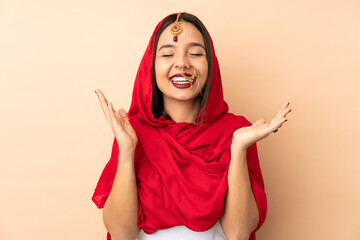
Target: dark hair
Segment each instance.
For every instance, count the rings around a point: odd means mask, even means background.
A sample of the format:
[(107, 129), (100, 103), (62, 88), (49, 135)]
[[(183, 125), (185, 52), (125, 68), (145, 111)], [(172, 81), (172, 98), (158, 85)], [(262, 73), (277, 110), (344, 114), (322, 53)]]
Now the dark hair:
[[(195, 16), (191, 14), (187, 13), (182, 13), (179, 19), (188, 22), (192, 24), (199, 30), (203, 37), (204, 41), (206, 56), (208, 64), (208, 73), (206, 82), (204, 87), (203, 96), (199, 95), (197, 96), (201, 98), (200, 111), (204, 107), (199, 125), (203, 122), (205, 112), (208, 100), (211, 81), (212, 69), (212, 61), (213, 63), (212, 54), (212, 50), (210, 36), (207, 30), (202, 22)], [(156, 82), (155, 67), (155, 62), (157, 47), (160, 35), (168, 26), (176, 21), (177, 14), (169, 16), (164, 20), (157, 33), (155, 39), (153, 50), (153, 56), (152, 81), (153, 85), (152, 102), (152, 112), (155, 118), (159, 118), (163, 114), (164, 106), (162, 93), (158, 87)], [(164, 116), (168, 118), (170, 116)]]

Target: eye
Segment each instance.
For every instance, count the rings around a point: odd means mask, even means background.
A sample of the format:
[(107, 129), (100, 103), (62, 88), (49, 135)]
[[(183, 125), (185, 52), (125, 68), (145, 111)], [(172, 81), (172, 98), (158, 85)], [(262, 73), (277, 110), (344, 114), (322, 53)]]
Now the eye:
[(173, 54), (164, 54), (160, 56), (163, 57), (167, 58), (173, 56)]
[(192, 56), (204, 56), (204, 54), (200, 53), (194, 54), (196, 53), (190, 54)]

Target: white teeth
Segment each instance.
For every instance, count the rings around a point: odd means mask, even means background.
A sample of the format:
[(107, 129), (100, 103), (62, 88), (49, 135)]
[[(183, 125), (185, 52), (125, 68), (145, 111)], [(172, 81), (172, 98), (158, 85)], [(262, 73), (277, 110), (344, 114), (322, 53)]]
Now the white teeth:
[(171, 81), (176, 82), (187, 82), (189, 81), (182, 77), (174, 77), (170, 79)]
[(182, 77), (174, 77), (170, 79), (172, 82), (183, 84), (188, 84), (189, 82), (189, 81)]

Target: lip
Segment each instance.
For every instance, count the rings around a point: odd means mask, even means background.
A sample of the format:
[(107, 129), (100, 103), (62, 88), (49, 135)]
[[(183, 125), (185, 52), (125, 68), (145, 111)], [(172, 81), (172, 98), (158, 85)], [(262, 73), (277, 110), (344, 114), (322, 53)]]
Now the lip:
[[(181, 73), (176, 73), (178, 74), (175, 74), (169, 78), (172, 79), (174, 77), (182, 77)], [(184, 73), (185, 76), (190, 77), (193, 75), (189, 73)]]
[[(181, 77), (183, 76), (179, 73), (172, 75), (169, 80), (173, 85), (175, 87), (180, 89), (189, 88), (191, 87), (191, 84), (189, 83), (176, 83), (170, 80), (173, 78), (176, 77)], [(185, 76), (190, 77), (193, 75), (189, 73), (184, 73)], [(194, 84), (197, 79), (196, 77), (195, 79), (194, 79), (192, 84)]]

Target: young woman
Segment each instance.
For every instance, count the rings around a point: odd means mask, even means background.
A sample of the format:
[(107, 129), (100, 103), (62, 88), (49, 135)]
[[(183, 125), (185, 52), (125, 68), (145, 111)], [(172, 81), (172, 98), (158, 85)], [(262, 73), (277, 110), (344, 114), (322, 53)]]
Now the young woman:
[(99, 208), (103, 208), (103, 218), (108, 234), (108, 239), (144, 239), (168, 240), (181, 239), (226, 240), (255, 239), (255, 231), (259, 229), (265, 220), (267, 207), (263, 181), (257, 154), (256, 142), (277, 131), (286, 120), (286, 115), (290, 112), (289, 103), (284, 103), (275, 118), (268, 124), (263, 118), (252, 124), (244, 117), (228, 113), (228, 106), (223, 98), (221, 78), (218, 63), (210, 35), (202, 23), (196, 16), (186, 13), (168, 15), (157, 25), (141, 62), (135, 81), (131, 106), (128, 113), (123, 109), (116, 110), (99, 89), (95, 91), (98, 95), (102, 109), (115, 135), (111, 157), (104, 169), (96, 188), (92, 199)]

